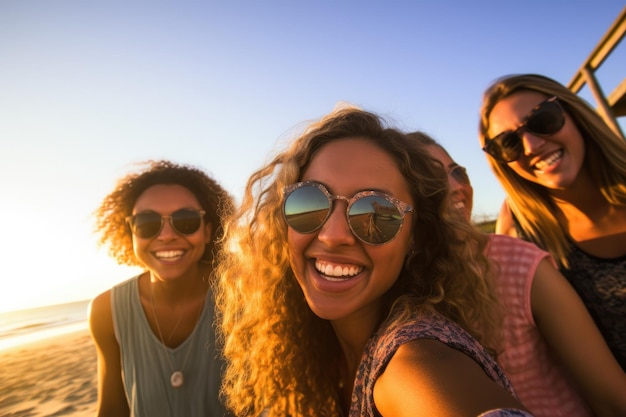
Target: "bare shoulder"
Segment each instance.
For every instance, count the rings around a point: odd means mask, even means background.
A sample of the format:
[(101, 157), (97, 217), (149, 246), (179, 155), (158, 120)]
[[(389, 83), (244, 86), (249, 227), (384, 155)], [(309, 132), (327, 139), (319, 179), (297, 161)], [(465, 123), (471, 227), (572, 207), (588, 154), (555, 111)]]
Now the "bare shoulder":
[(91, 301), (89, 305), (89, 315), (91, 319), (106, 311), (111, 312), (111, 290), (109, 289), (98, 295), (93, 299)]
[(496, 221), (495, 229), (495, 233), (517, 237), (517, 233), (512, 213), (510, 209), (506, 200), (504, 200), (502, 204), (498, 215)]
[[(568, 281), (550, 260), (550, 258), (544, 258), (539, 263), (536, 270), (531, 289), (531, 298), (533, 313), (536, 320), (547, 314), (554, 314), (562, 316), (561, 311), (571, 312), (572, 309), (583, 309), (584, 305)], [(561, 309), (567, 307), (566, 310)]]
[(374, 399), (377, 408), (384, 415), (402, 416), (406, 415), (475, 416), (492, 409), (509, 407), (523, 409), (520, 403), (506, 390), (490, 378), (475, 360), (464, 353), (436, 340), (420, 339), (401, 345), (375, 384)]
[(104, 336), (113, 336), (113, 325), (111, 303), (111, 291), (110, 289), (95, 297), (89, 304), (89, 326), (93, 337), (98, 343), (98, 339)]

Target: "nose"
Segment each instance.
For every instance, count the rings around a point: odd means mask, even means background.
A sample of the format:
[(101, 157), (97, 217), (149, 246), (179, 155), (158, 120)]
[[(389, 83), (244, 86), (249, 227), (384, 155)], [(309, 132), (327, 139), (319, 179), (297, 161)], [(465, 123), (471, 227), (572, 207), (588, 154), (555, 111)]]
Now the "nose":
[(347, 202), (339, 200), (335, 200), (333, 204), (328, 218), (318, 232), (318, 239), (331, 247), (354, 244), (356, 239), (351, 230), (348, 223), (346, 214)]
[(466, 189), (467, 185), (460, 182), (449, 175), (448, 178), (449, 178), (450, 194), (454, 201), (458, 201), (458, 199), (462, 199), (467, 193)]
[(450, 187), (452, 192), (459, 191), (463, 188), (464, 184), (463, 184), (457, 180), (451, 175), (449, 173), (448, 178)]
[(524, 131), (522, 132), (520, 132), (524, 151), (524, 155), (528, 156), (529, 155), (537, 154), (541, 148), (546, 144), (546, 140), (540, 136)]
[(156, 237), (160, 240), (166, 241), (175, 239), (178, 237), (178, 233), (176, 231), (173, 227), (171, 222), (171, 218), (163, 218), (163, 224), (158, 236)]

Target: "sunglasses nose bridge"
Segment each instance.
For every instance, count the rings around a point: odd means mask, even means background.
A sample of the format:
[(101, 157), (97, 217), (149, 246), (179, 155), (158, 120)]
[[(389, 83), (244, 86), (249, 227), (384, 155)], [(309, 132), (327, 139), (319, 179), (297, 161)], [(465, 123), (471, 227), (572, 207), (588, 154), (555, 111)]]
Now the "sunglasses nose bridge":
[(178, 235), (177, 229), (174, 226), (172, 216), (161, 216), (161, 223), (159, 231), (156, 236), (157, 238), (166, 237), (173, 235)]
[[(327, 217), (327, 221), (333, 214), (334, 216), (335, 211), (343, 213), (346, 221), (348, 221), (348, 212), (350, 205), (351, 199), (344, 196), (338, 195), (328, 195), (329, 203), (329, 212)], [(345, 201), (346, 205), (345, 211), (338, 207), (341, 205), (335, 204), (336, 200)]]
[[(354, 242), (355, 238), (349, 223), (348, 210), (350, 199), (346, 197), (337, 195), (329, 195), (329, 203), (330, 207), (325, 221), (320, 227), (318, 234), (318, 239), (331, 246), (348, 242)], [(335, 200), (343, 200), (346, 204), (345, 211), (341, 204), (336, 204)]]

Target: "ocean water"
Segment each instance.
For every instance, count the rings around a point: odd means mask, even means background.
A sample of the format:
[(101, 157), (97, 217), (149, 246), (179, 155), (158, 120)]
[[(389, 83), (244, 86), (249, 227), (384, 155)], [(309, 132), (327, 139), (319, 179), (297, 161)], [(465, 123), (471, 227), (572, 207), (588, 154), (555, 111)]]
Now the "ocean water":
[(89, 299), (73, 302), (0, 313), (0, 351), (5, 349), (54, 336), (88, 328), (88, 309)]

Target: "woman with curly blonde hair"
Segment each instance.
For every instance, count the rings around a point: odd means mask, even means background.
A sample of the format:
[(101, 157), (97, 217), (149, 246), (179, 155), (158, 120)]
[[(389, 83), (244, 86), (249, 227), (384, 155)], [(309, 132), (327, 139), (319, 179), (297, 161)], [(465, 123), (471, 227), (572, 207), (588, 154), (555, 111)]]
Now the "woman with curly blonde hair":
[(409, 416), (420, 415), (489, 416), (528, 415), (513, 393), (509, 382), (480, 341), (492, 349), (499, 323), (496, 298), (482, 275), (488, 273), (488, 261), (481, 255), (487, 239), (449, 209), (447, 172), (430, 157), (425, 147), (389, 126), (373, 113), (349, 107), (338, 109), (310, 126), (287, 148), (250, 177), (237, 218), (227, 226), (227, 249), (218, 269), (216, 297), (227, 362), (223, 390), (228, 407), (239, 416)]
[(222, 362), (219, 357), (212, 326), (214, 319), (214, 305), (210, 282), (215, 265), (214, 259), (221, 246), (220, 240), (223, 234), (223, 217), (233, 212), (232, 198), (217, 182), (197, 168), (166, 161), (147, 161), (140, 169), (121, 178), (112, 192), (106, 196), (95, 213), (99, 243), (107, 247), (111, 256), (121, 264), (142, 267), (144, 272), (100, 294), (91, 302), (89, 323), (98, 358), (98, 416), (222, 416), (226, 413), (219, 399)]
[(581, 297), (622, 368), (626, 370), (626, 142), (611, 130), (593, 108), (563, 85), (545, 76), (534, 74), (505, 76), (495, 81), (484, 93), (479, 130), (480, 141), (492, 169), (505, 190), (507, 197), (499, 215), (496, 232), (525, 238), (552, 254), (560, 264), (560, 269)]

